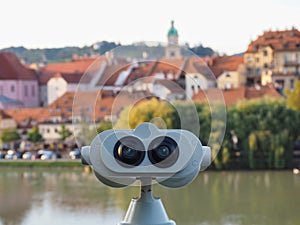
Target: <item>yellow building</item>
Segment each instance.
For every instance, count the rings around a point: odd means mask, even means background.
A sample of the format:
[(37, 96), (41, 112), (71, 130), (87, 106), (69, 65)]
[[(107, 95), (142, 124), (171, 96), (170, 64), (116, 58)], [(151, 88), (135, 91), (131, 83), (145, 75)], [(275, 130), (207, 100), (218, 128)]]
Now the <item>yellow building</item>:
[(247, 50), (244, 55), (244, 61), (246, 68), (246, 75), (248, 84), (253, 84), (260, 81), (262, 85), (266, 85), (272, 83), (280, 89), (293, 89), (295, 80), (299, 76), (300, 54), (300, 33), (297, 29), (293, 28), (291, 30), (277, 31), (269, 31), (265, 32), (254, 41), (250, 43)]
[(2, 110), (0, 110), (0, 131), (8, 129), (15, 129), (17, 126), (16, 121), (10, 116)]

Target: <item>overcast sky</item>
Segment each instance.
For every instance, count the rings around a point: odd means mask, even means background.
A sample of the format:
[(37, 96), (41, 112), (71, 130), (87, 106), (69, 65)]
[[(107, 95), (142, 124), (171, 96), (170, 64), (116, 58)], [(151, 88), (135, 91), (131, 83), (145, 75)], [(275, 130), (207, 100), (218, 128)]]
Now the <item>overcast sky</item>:
[(28, 48), (36, 48), (90, 45), (101, 40), (120, 42), (124, 44), (141, 41), (152, 41), (165, 42), (171, 19), (175, 21), (175, 26), (179, 32), (179, 38), (181, 43), (187, 42), (193, 45), (201, 43), (221, 53), (234, 54), (245, 50), (251, 39), (253, 40), (265, 30), (271, 30), (290, 28), (294, 26), (300, 30), (300, 0), (294, 0), (218, 0), (183, 0), (179, 1), (173, 0), (119, 0), (86, 0), (82, 1), (68, 0), (11, 0), (0, 2), (0, 48), (15, 46), (24, 46)]

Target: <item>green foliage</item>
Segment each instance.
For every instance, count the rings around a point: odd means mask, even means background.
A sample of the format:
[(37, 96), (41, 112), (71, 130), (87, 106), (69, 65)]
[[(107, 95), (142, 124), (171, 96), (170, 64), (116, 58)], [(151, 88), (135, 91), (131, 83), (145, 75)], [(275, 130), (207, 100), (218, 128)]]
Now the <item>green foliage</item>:
[(106, 121), (102, 120), (99, 124), (98, 129), (97, 127), (97, 132), (100, 133), (106, 130), (112, 129), (112, 123), (110, 121)]
[(27, 140), (32, 142), (35, 143), (43, 141), (43, 138), (39, 131), (38, 127), (36, 126), (32, 128), (30, 132), (28, 132), (27, 136)]
[(206, 56), (210, 56), (216, 53), (213, 51), (214, 50), (208, 47), (204, 47), (201, 43), (199, 46), (196, 46), (192, 48), (189, 48), (189, 50), (190, 50), (197, 55), (201, 57)]
[[(289, 167), (292, 158), (293, 142), (299, 137), (300, 131), (300, 121), (299, 112), (288, 108), (285, 103), (285, 101), (271, 98), (265, 98), (258, 100), (243, 101), (227, 110), (227, 128), (222, 147), (218, 144), (223, 134), (221, 127), (225, 127), (224, 121), (217, 117), (211, 124), (211, 112), (209, 106), (197, 103), (193, 104), (182, 102), (175, 102), (173, 107), (156, 99), (142, 102), (133, 108), (127, 108), (121, 112), (120, 118), (117, 122), (116, 128), (134, 128), (142, 122), (151, 121), (156, 117), (161, 118), (165, 123), (167, 128), (183, 128), (199, 134), (199, 137), (203, 145), (209, 144), (212, 150), (213, 163), (212, 168), (219, 169), (280, 169)], [(193, 118), (193, 110), (196, 108), (198, 119)], [(194, 126), (198, 121), (200, 125), (200, 134), (195, 128), (199, 126)], [(187, 124), (183, 124), (179, 119), (183, 117), (186, 118)]]
[(265, 98), (267, 99), (245, 101), (231, 108), (228, 112), (228, 129), (226, 139), (229, 140), (230, 136), (229, 130), (234, 130), (237, 136), (239, 141), (237, 146), (241, 156), (240, 161), (243, 161), (243, 168), (262, 169), (274, 169), (287, 168), (290, 163), (292, 155), (292, 145), (299, 135), (300, 119), (297, 112), (287, 108), (284, 101)]
[(292, 109), (296, 110), (300, 110), (300, 82), (298, 79), (295, 84), (295, 87), (293, 91), (290, 90), (286, 90), (285, 93), (287, 97), (286, 102), (287, 100), (287, 106), (291, 108)]
[(96, 129), (88, 124), (89, 123), (82, 123), (80, 127), (80, 129), (76, 135), (76, 139), (77, 143), (82, 146), (86, 145), (90, 145), (92, 141), (96, 136), (98, 132), (97, 133), (97, 129)]
[(60, 140), (63, 141), (68, 137), (72, 135), (72, 132), (68, 129), (66, 127), (63, 123), (61, 126), (61, 128), (58, 132), (58, 133), (60, 136)]
[(20, 136), (18, 132), (16, 131), (18, 130), (12, 129), (6, 129), (8, 130), (4, 130), (1, 134), (1, 141), (4, 143), (16, 141), (20, 139)]
[(165, 102), (159, 101), (155, 98), (150, 99), (152, 100), (144, 101), (135, 106), (131, 108), (127, 108), (120, 113), (120, 117), (115, 126), (115, 128), (120, 129), (134, 129), (140, 124), (144, 122), (152, 122), (160, 128), (172, 128), (172, 118), (171, 120), (174, 108)]
[[(84, 55), (99, 54), (101, 55), (108, 51), (114, 49), (114, 55), (121, 57), (140, 58), (144, 52), (147, 52), (149, 58), (162, 58), (165, 53), (165, 47), (161, 45), (153, 46), (148, 46), (145, 44), (139, 44), (123, 45), (122, 48), (116, 48), (122, 45), (114, 42), (103, 41), (98, 43), (98, 48), (94, 49), (93, 46), (75, 47), (52, 48), (38, 49), (27, 49), (23, 47), (13, 47), (2, 49), (0, 51), (13, 52), (20, 58), (24, 59), (27, 63), (42, 62), (46, 59), (48, 63), (62, 62), (66, 62), (72, 60), (73, 55), (83, 56)], [(214, 51), (210, 48), (201, 45), (191, 48), (187, 48), (191, 51), (182, 51), (183, 56), (191, 56), (192, 52), (199, 56), (205, 56), (214, 54)]]

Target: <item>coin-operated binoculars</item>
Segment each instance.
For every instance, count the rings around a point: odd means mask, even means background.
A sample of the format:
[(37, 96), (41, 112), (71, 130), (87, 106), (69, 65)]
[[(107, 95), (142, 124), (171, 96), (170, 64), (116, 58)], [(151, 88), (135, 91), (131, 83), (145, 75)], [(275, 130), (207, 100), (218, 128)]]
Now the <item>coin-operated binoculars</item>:
[(153, 197), (151, 188), (154, 181), (164, 186), (172, 188), (181, 187), (188, 184), (197, 176), (198, 172), (207, 168), (211, 162), (211, 151), (209, 147), (203, 146), (198, 138), (191, 132), (184, 130), (177, 130), (173, 129), (163, 130), (159, 129), (154, 125), (150, 123), (143, 123), (133, 130), (108, 130), (98, 134), (89, 146), (82, 147), (82, 163), (91, 166), (97, 178), (103, 183), (112, 187), (125, 187), (130, 185), (139, 179), (141, 186), (141, 193), (139, 198), (133, 198), (123, 221), (118, 225), (175, 225), (176, 223), (169, 219), (160, 198)]

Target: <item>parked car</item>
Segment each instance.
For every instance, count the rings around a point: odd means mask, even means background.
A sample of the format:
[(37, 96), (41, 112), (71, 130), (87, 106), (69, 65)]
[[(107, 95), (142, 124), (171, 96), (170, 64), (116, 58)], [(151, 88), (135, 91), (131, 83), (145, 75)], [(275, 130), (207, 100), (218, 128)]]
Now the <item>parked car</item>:
[(38, 151), (38, 157), (42, 160), (47, 160), (61, 158), (61, 157), (58, 153), (57, 155), (54, 151), (42, 149)]
[(6, 154), (5, 152), (0, 152), (0, 159), (4, 159)]
[(81, 153), (79, 149), (75, 149), (71, 151), (70, 151), (69, 155), (72, 160), (78, 159), (81, 158)]
[(32, 152), (26, 152), (22, 155), (22, 159), (27, 160), (35, 159), (34, 156), (35, 154)]
[(14, 150), (8, 150), (6, 156), (5, 154), (5, 159), (15, 160), (20, 159), (22, 158), (22, 154), (21, 153)]

